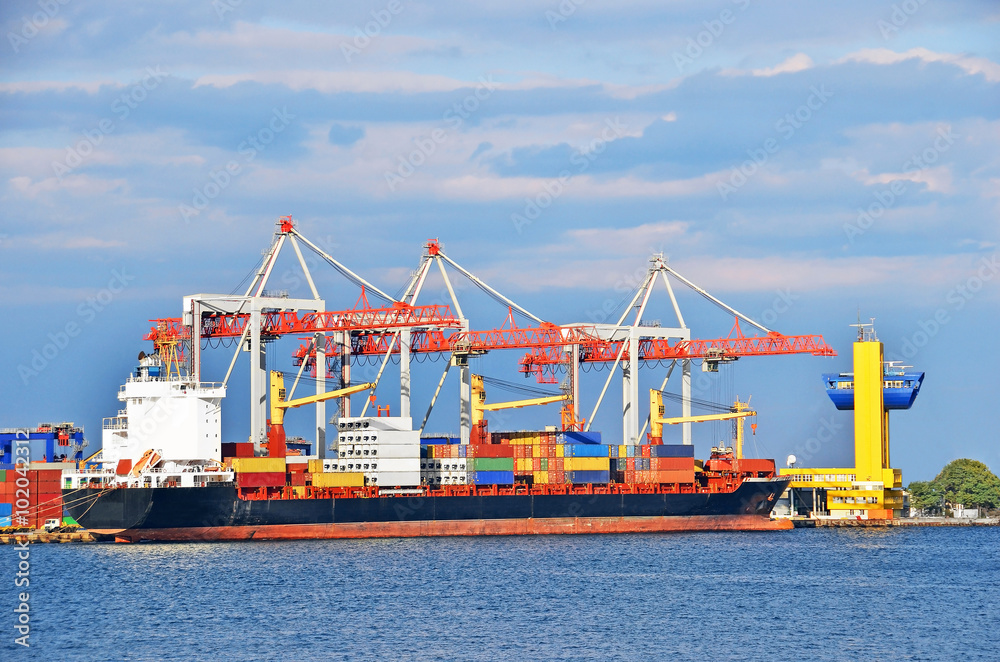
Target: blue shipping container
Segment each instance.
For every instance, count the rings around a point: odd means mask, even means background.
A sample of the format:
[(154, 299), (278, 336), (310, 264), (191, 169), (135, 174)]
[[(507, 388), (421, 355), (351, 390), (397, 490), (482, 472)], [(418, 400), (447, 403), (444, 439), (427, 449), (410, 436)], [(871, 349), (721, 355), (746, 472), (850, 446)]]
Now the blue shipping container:
[(601, 433), (590, 431), (586, 432), (580, 431), (564, 431), (559, 433), (557, 440), (558, 443), (573, 444), (601, 444), (602, 440)]
[(566, 482), (574, 484), (584, 484), (588, 483), (599, 484), (607, 484), (610, 480), (610, 471), (606, 470), (592, 470), (588, 471), (574, 471), (566, 472)]
[(694, 445), (654, 445), (650, 447), (652, 457), (663, 458), (694, 458)]
[(564, 457), (609, 457), (609, 446), (599, 444), (595, 445), (575, 444), (566, 444), (564, 447)]
[(12, 515), (13, 504), (9, 503), (0, 503), (0, 516), (8, 516)]
[(513, 485), (514, 481), (514, 471), (474, 471), (472, 474), (474, 484), (482, 484), (487, 485), (491, 484), (502, 485)]

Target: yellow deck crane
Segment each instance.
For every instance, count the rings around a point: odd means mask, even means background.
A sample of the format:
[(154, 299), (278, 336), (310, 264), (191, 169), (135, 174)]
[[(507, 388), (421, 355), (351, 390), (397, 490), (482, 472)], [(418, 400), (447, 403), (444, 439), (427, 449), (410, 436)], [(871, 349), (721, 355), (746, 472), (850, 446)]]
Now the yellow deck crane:
[(664, 418), (663, 392), (650, 388), (650, 435), (653, 440), (662, 440), (663, 425), (674, 424), (729, 420), (737, 420), (734, 453), (735, 459), (742, 459), (744, 434), (743, 425), (743, 419), (747, 417), (756, 416), (756, 411), (749, 409), (749, 397), (747, 402), (742, 402), (737, 398), (729, 413), (698, 415)]
[(285, 410), (349, 395), (377, 387), (375, 383), (366, 383), (315, 395), (285, 401), (286, 393), (282, 372), (278, 371), (270, 371), (270, 419), (268, 423), (268, 457), (282, 457), (286, 456), (285, 434), (283, 426), (283, 421)]
[(572, 396), (568, 394), (541, 397), (498, 403), (487, 404), (485, 401), (486, 395), (482, 376), (473, 374), (471, 378), (472, 402), (472, 443), (487, 443), (488, 437), (488, 430), (484, 412), (549, 404), (568, 401)]

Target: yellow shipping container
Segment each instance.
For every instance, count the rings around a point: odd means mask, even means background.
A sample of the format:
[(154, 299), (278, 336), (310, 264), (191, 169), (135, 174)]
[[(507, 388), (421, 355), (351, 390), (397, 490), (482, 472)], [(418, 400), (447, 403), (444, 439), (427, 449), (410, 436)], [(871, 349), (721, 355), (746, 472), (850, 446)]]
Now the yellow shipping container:
[(232, 458), (232, 469), (238, 473), (284, 473), (286, 470), (286, 463), (284, 458), (253, 457), (255, 458)]
[(306, 493), (306, 487), (302, 486), (297, 486), (292, 488), (294, 494), (298, 497), (305, 497)]
[(555, 456), (558, 458), (563, 458), (564, 456), (564, 445), (562, 444), (557, 444), (555, 447)]
[(537, 444), (533, 444), (531, 448), (532, 448), (532, 456), (533, 458), (537, 458), (541, 457), (541, 449), (539, 445)]
[(339, 472), (337, 473), (316, 473), (312, 475), (312, 483), (314, 487), (364, 487), (364, 474), (359, 472)]
[(323, 459), (312, 459), (308, 461), (308, 471), (311, 473), (322, 473), (324, 469), (323, 468)]
[(623, 445), (619, 445), (618, 448), (618, 458), (626, 458), (627, 456), (627, 446)]
[(573, 458), (564, 458), (564, 471), (604, 471), (609, 469), (609, 459), (601, 457), (577, 457)]
[(548, 484), (549, 480), (548, 479), (548, 471), (542, 471), (538, 472), (540, 479), (534, 482), (544, 484)]

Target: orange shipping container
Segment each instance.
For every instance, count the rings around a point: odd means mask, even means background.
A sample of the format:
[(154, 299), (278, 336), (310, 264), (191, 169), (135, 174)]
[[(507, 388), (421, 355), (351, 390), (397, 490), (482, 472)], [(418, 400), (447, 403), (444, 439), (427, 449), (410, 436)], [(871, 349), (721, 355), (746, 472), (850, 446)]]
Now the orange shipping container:
[(650, 458), (650, 469), (657, 471), (665, 471), (678, 470), (685, 471), (689, 470), (693, 471), (694, 465), (694, 458)]
[(656, 471), (650, 472), (654, 478), (653, 482), (660, 483), (694, 483), (694, 472), (692, 468), (691, 470)]

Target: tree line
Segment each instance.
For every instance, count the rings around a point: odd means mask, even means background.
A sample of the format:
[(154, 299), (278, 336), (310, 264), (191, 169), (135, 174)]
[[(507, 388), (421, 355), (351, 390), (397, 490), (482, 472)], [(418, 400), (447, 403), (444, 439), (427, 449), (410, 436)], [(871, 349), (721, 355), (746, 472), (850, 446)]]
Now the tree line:
[(967, 508), (979, 508), (989, 510), (1000, 508), (1000, 478), (993, 474), (984, 463), (969, 459), (959, 459), (948, 463), (932, 481), (915, 481), (910, 483), (908, 487), (911, 508), (929, 512), (944, 512), (952, 507), (960, 504)]

